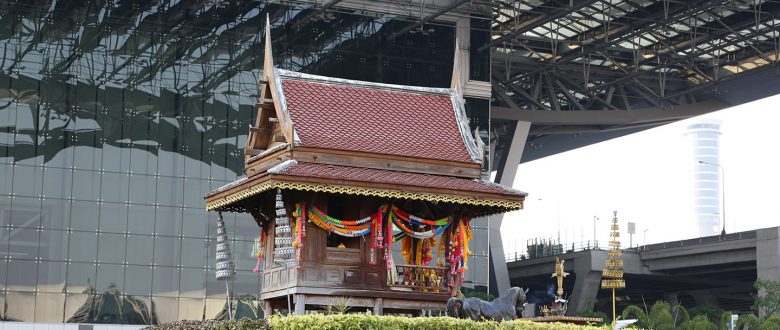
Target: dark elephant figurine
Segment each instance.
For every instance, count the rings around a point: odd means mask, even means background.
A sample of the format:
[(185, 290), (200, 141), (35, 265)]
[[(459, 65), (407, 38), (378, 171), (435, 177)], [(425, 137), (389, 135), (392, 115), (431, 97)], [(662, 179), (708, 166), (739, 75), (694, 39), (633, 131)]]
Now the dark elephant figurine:
[(524, 290), (518, 287), (512, 287), (499, 297), (490, 302), (484, 301), (477, 298), (457, 298), (453, 297), (448, 300), (447, 307), (447, 315), (452, 317), (461, 318), (469, 318), (476, 321), (483, 320), (492, 320), (497, 321), (517, 319), (518, 313), (515, 306), (523, 306), (526, 301), (526, 294), (528, 290)]

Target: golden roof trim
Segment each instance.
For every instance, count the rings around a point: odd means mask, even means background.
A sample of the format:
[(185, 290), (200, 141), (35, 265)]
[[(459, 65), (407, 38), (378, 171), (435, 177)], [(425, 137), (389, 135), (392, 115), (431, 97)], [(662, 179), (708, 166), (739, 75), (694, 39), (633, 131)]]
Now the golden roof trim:
[(207, 201), (206, 206), (207, 211), (211, 211), (269, 190), (277, 188), (282, 189), (300, 190), (320, 192), (369, 196), (404, 199), (421, 200), (433, 202), (442, 202), (473, 205), (478, 206), (500, 207), (510, 209), (523, 209), (523, 201), (513, 201), (471, 198), (432, 194), (389, 190), (383, 189), (359, 187), (327, 185), (304, 183), (269, 180), (216, 200), (211, 201)]

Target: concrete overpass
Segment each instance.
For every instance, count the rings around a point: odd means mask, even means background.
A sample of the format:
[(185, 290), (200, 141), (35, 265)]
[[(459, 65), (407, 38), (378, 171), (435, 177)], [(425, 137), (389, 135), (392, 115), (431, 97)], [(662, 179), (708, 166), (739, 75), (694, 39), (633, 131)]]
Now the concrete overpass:
[[(679, 304), (688, 307), (705, 304), (711, 304), (733, 312), (750, 312), (754, 293), (753, 284), (757, 278), (776, 280), (780, 278), (780, 226), (731, 234), (724, 238), (714, 236), (642, 246), (624, 251), (625, 276), (628, 288), (618, 291), (618, 303), (619, 309), (631, 304), (640, 305), (662, 299), (672, 304)], [(544, 295), (533, 295), (533, 291), (546, 292), (553, 281), (550, 277), (556, 257), (566, 260), (565, 269), (572, 274), (564, 282), (565, 291), (570, 295), (569, 313), (574, 314), (578, 310), (586, 309), (591, 302), (600, 310), (609, 310), (611, 293), (599, 287), (607, 251), (594, 249), (579, 251), (568, 251), (562, 254), (531, 258), (524, 257), (508, 263), (510, 281), (513, 286), (531, 287), (532, 296), (544, 298)]]

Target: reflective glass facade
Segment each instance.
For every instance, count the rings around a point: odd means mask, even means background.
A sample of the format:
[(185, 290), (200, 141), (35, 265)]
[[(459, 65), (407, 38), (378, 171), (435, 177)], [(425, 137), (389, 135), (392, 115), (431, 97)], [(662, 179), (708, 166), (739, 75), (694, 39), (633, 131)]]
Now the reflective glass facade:
[[(386, 37), (409, 23), (384, 14), (343, 10), (321, 13), (310, 9), (310, 4), (282, 5), (259, 2), (209, 2), (205, 5), (187, 1), (0, 1), (0, 307), (1, 320), (148, 324), (184, 319), (214, 318), (224, 307), (225, 284), (214, 279), (215, 214), (205, 212), (202, 197), (207, 192), (234, 180), (244, 167), (242, 151), (248, 127), (254, 118), (264, 39), (258, 32), (266, 15), (271, 16), (276, 65), (284, 69), (368, 81), (440, 87), (450, 86), (455, 26), (446, 23), (430, 24), (429, 33), (408, 33), (391, 41)], [(258, 231), (253, 220), (242, 214), (225, 214), (238, 271), (233, 294), (257, 296), (261, 279), (251, 271), (255, 264), (252, 248)], [(487, 230), (476, 230), (470, 278), (476, 285), (487, 285)], [(486, 65), (472, 65), (474, 77), (484, 77)], [(475, 221), (477, 228), (486, 228), (485, 224)]]

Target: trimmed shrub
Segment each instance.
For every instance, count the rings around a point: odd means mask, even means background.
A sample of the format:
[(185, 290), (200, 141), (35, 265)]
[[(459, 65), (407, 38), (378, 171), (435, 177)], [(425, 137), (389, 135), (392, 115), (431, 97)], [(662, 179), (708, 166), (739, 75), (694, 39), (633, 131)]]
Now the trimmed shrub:
[(558, 323), (542, 323), (520, 320), (501, 322), (486, 321), (480, 322), (449, 317), (422, 317), (414, 318), (390, 316), (377, 316), (365, 314), (324, 315), (316, 314), (284, 317), (276, 316), (269, 318), (269, 323), (274, 330), (298, 330), (309, 329), (338, 330), (366, 329), (381, 330), (434, 330), (447, 329), (480, 330), (568, 330), (595, 329), (608, 329), (608, 327), (592, 327)]
[(178, 321), (145, 328), (145, 329), (160, 330), (194, 330), (198, 329), (219, 330), (241, 330), (248, 329), (269, 330), (271, 329), (266, 320), (260, 319), (255, 320), (244, 319), (240, 320), (227, 321), (221, 320), (191, 321)]
[(218, 321), (183, 321), (168, 323), (147, 328), (153, 330), (191, 330), (198, 329), (221, 330), (247, 330), (251, 329), (268, 330), (306, 330), (311, 329), (334, 330), (439, 330), (453, 329), (464, 330), (606, 330), (610, 327), (581, 326), (561, 323), (541, 323), (524, 320), (518, 320), (501, 322), (485, 321), (479, 322), (449, 317), (418, 317), (414, 318), (394, 316), (376, 316), (369, 314), (344, 314), (336, 315), (310, 314), (301, 316), (272, 316), (268, 321), (262, 320)]

